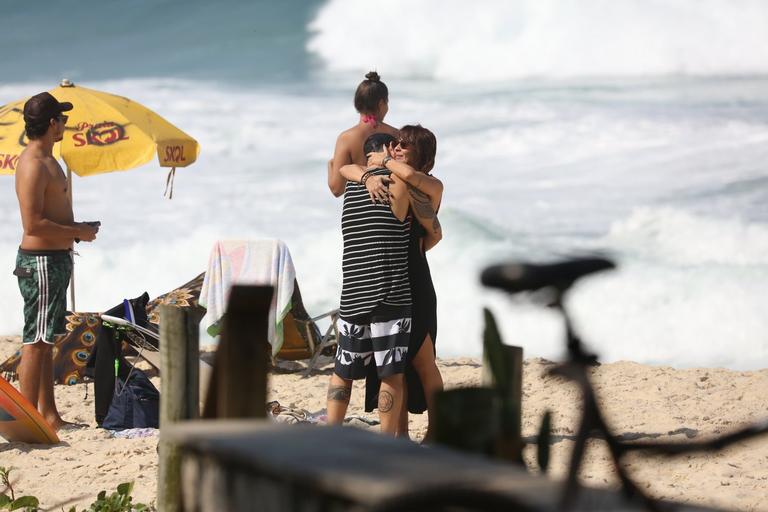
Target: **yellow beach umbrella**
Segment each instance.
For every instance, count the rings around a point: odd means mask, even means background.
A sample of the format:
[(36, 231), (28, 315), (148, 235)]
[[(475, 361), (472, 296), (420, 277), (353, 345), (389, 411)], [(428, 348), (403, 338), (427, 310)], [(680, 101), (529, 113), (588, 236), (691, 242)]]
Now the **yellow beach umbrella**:
[[(185, 167), (195, 162), (199, 152), (198, 142), (153, 111), (127, 98), (77, 86), (65, 79), (61, 82), (59, 87), (49, 91), (59, 102), (71, 102), (74, 108), (66, 113), (68, 118), (63, 139), (54, 146), (54, 156), (66, 162), (70, 199), (72, 192), (72, 172), (85, 176), (129, 169), (148, 163), (156, 154), (160, 166), (170, 168), (165, 190), (172, 196), (173, 179), (176, 167)], [(20, 154), (27, 145), (23, 109), (28, 97), (0, 107), (0, 174), (14, 175)], [(71, 284), (71, 308), (75, 309), (73, 273)]]
[[(73, 103), (73, 109), (67, 113), (68, 119), (63, 140), (54, 146), (54, 155), (64, 160), (69, 171), (84, 176), (130, 169), (147, 163), (156, 156), (161, 167), (171, 167), (168, 180), (172, 180), (176, 167), (184, 167), (193, 163), (198, 156), (199, 148), (197, 141), (153, 111), (127, 98), (78, 86), (64, 79), (58, 87), (49, 91), (58, 101)], [(24, 131), (23, 107), (28, 97), (0, 107), (0, 174), (13, 174), (20, 154), (27, 142)]]

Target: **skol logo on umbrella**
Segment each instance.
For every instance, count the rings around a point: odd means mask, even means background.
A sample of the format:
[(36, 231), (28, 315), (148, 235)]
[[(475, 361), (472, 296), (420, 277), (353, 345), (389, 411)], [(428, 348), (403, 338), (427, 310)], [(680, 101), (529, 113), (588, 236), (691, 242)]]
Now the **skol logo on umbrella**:
[[(12, 126), (22, 114), (21, 110), (12, 106), (2, 106), (0, 109), (0, 128), (6, 129), (6, 127)], [(0, 171), (15, 171), (18, 161), (19, 156), (18, 152), (0, 152)], [(0, 142), (7, 138), (7, 134), (0, 134)]]
[[(119, 124), (111, 121), (106, 121), (92, 125), (89, 123), (79, 123), (74, 129), (75, 133), (71, 134), (74, 147), (91, 146), (108, 146), (131, 138), (126, 133), (125, 126)], [(0, 153), (0, 171), (15, 171), (18, 163), (19, 154), (9, 153)], [(28, 143), (26, 133), (22, 130), (18, 138), (18, 145), (22, 148), (26, 147)]]
[(15, 171), (18, 161), (19, 156), (15, 154), (0, 153), (0, 170), (4, 170)]
[(125, 127), (115, 122), (109, 121), (106, 121), (92, 125), (86, 122), (79, 123), (76, 128), (77, 133), (72, 134), (72, 139), (74, 142), (74, 147), (79, 147), (87, 145), (100, 146), (105, 146), (129, 139), (125, 132)]

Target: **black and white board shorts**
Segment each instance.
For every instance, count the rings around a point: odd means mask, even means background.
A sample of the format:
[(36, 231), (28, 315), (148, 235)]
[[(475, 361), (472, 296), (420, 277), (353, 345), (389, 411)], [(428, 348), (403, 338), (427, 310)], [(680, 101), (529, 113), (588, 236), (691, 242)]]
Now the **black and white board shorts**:
[(374, 363), (379, 379), (404, 372), (410, 337), (412, 320), (410, 307), (400, 307), (381, 305), (368, 315), (338, 320), (339, 338), (335, 361), (335, 372), (339, 377), (349, 380), (364, 379), (368, 373), (370, 365)]

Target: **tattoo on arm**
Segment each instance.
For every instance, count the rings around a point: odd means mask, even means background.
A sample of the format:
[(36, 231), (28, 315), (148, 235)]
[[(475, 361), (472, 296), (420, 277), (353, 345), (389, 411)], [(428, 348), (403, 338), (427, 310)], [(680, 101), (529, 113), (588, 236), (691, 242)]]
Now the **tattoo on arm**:
[(438, 233), (441, 229), (441, 225), (439, 221), (437, 216), (435, 215), (433, 219), (432, 227), (433, 229), (433, 233)]
[(347, 403), (350, 401), (351, 389), (347, 387), (343, 386), (330, 386), (328, 391), (327, 398), (330, 401), (337, 401)]
[(411, 199), (411, 204), (418, 218), (427, 221), (432, 218), (432, 229), (434, 233), (439, 233), (441, 226), (435, 211), (431, 203), (429, 196), (415, 188), (409, 185), (408, 189)]
[(408, 186), (408, 191), (411, 198), (411, 203), (416, 213), (420, 218), (429, 219), (435, 216), (435, 212), (431, 205), (430, 197), (412, 186)]
[(391, 411), (393, 407), (394, 403), (394, 399), (391, 393), (387, 391), (381, 391), (378, 396), (378, 408), (381, 413), (386, 413)]

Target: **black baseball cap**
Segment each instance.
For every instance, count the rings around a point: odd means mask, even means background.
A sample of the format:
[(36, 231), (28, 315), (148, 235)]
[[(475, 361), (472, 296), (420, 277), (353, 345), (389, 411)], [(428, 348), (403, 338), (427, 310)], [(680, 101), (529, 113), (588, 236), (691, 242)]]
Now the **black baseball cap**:
[(63, 112), (72, 110), (73, 106), (71, 102), (59, 102), (54, 96), (47, 92), (43, 92), (31, 97), (25, 104), (23, 111), (24, 120), (26, 125), (35, 125), (46, 124), (52, 119), (56, 118)]

